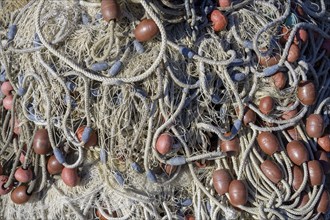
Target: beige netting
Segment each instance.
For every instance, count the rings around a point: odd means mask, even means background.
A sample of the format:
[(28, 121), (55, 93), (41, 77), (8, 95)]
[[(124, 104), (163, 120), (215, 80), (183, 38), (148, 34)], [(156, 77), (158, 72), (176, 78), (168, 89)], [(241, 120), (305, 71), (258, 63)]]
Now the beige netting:
[[(301, 1), (247, 0), (218, 1), (170, 0), (101, 0), (110, 3), (111, 13), (116, 12), (116, 3), (120, 8), (121, 16), (106, 22), (101, 11), (101, 1), (53, 0), (0, 0), (0, 78), (1, 82), (0, 105), (0, 186), (0, 219), (251, 219), (328, 219), (329, 201), (327, 175), (330, 171), (329, 109), (330, 80), (329, 71), (330, 38), (329, 34), (330, 10), (329, 2), (324, 0)], [(66, 168), (53, 176), (49, 167), (52, 154)], [(137, 27), (143, 25), (144, 19), (150, 19), (144, 35), (139, 35)], [(217, 30), (220, 21), (228, 23)], [(146, 37), (153, 30), (156, 36)], [(289, 144), (296, 145), (290, 150)]]

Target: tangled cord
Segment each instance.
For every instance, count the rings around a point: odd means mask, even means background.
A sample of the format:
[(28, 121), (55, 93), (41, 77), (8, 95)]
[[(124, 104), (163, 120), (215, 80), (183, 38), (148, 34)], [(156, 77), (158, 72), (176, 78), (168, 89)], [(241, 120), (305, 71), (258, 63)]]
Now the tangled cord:
[(0, 177), (0, 202), (2, 207), (0, 216), (5, 219), (35, 218), (40, 219), (150, 219), (318, 219), (329, 211), (328, 176), (330, 171), (329, 94), (330, 83), (329, 72), (330, 37), (329, 33), (330, 5), (325, 1), (264, 1), (252, 0), (218, 1), (169, 0), (153, 1), (145, 0), (117, 1), (113, 0), (85, 1), (6, 0), (0, 3), (0, 61), (1, 99)]

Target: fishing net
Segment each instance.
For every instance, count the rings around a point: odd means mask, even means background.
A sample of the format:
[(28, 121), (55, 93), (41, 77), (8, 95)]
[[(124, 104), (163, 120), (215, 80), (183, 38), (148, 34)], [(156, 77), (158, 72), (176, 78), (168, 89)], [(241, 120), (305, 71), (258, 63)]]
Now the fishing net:
[(0, 5), (0, 73), (1, 88), (0, 99), (0, 219), (235, 219), (329, 219), (329, 182), (330, 162), (327, 155), (330, 150), (329, 109), (330, 105), (330, 60), (330, 3), (324, 0), (301, 1), (247, 0), (220, 1), (168, 0), (88, 0), (1, 0)]

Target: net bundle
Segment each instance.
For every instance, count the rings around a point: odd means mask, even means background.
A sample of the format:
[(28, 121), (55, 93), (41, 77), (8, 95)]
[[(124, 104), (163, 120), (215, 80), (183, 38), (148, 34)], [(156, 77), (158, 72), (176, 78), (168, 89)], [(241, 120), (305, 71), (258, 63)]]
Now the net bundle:
[(0, 219), (227, 219), (327, 219), (329, 208), (329, 183), (330, 161), (328, 157), (330, 150), (329, 108), (330, 104), (330, 34), (330, 3), (324, 0), (303, 1), (211, 0), (196, 1), (192, 0), (89, 0), (2, 0), (0, 4), (0, 77), (1, 84), (0, 103)]

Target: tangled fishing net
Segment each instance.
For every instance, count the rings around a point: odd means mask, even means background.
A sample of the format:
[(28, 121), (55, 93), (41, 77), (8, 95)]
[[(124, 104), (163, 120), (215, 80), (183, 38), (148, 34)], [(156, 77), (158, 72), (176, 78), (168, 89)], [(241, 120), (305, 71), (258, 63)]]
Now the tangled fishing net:
[(61, 0), (0, 0), (0, 77), (1, 83), (0, 106), (0, 219), (256, 219), (329, 219), (329, 182), (326, 178), (330, 171), (330, 128), (329, 123), (330, 101), (330, 4), (327, 0), (295, 1), (222, 0), (218, 1), (171, 0), (91, 0), (87, 1)]

